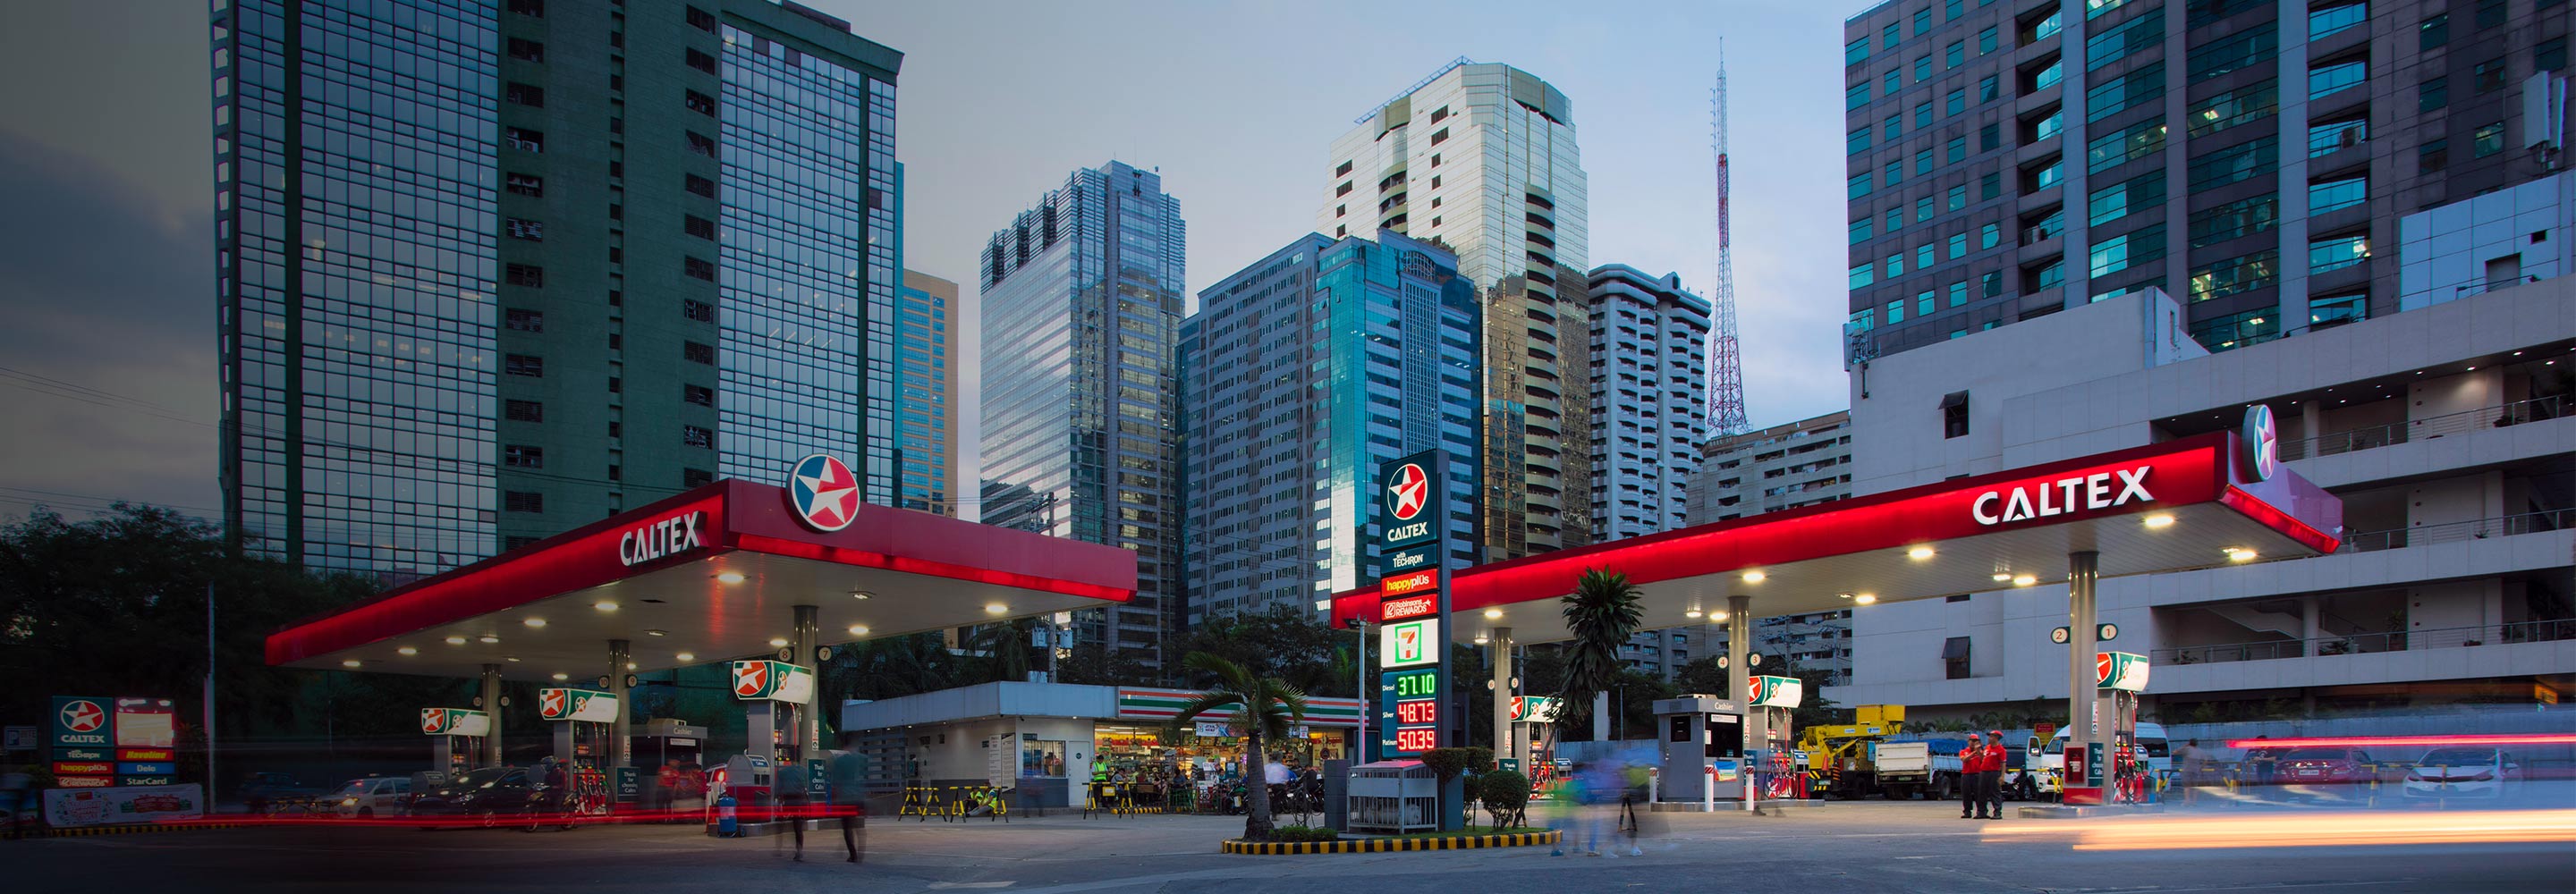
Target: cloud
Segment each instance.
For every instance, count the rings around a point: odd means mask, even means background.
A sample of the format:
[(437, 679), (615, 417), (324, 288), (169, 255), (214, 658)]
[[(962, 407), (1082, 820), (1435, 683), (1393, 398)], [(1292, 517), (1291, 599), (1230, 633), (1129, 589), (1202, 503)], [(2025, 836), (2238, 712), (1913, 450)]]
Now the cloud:
[(39, 498), (68, 509), (93, 505), (100, 498), (171, 504), (208, 512), (217, 504), (215, 430), (217, 404), (211, 223), (144, 191), (87, 158), (51, 149), (19, 133), (0, 133), (0, 262), (0, 310), (12, 324), (0, 329), (0, 368), (0, 408), (11, 421), (9, 436), (0, 443), (0, 512), (14, 515)]

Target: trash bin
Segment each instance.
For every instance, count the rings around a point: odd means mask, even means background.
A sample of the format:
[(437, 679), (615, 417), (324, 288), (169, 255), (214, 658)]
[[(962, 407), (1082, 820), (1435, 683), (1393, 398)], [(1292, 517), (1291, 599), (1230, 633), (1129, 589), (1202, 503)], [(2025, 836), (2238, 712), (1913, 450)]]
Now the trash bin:
[(1439, 782), (1434, 771), (1421, 761), (1397, 760), (1360, 765), (1352, 770), (1347, 799), (1350, 831), (1399, 834), (1417, 831), (1436, 831), (1439, 827), (1438, 791)]

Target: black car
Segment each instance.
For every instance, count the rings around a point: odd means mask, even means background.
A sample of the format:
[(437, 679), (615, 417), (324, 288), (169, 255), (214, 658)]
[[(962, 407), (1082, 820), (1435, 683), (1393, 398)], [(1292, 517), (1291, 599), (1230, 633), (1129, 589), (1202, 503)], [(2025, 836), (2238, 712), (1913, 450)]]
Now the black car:
[(559, 812), (560, 794), (537, 779), (534, 771), (520, 767), (495, 767), (472, 770), (443, 784), (413, 791), (409, 807), (414, 817), (451, 817), (470, 818), (485, 826), (516, 825), (519, 821)]

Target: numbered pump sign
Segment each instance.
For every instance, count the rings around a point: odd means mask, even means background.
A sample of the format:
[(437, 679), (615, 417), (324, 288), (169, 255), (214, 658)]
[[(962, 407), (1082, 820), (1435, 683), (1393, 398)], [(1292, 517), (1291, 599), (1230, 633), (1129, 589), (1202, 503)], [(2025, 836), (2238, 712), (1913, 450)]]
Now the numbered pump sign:
[(1443, 744), (1443, 723), (1450, 687), (1443, 661), (1448, 649), (1446, 544), (1448, 456), (1440, 451), (1426, 451), (1380, 464), (1376, 516), (1381, 563), (1379, 664), (1382, 670), (1377, 750), (1379, 759), (1412, 757)]

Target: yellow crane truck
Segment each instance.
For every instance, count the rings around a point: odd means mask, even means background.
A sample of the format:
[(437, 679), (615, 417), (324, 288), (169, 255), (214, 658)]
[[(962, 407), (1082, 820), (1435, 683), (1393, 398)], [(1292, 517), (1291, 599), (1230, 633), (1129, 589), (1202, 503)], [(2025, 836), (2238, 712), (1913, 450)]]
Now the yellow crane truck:
[(1797, 747), (1808, 755), (1807, 777), (1810, 797), (1858, 797), (1871, 793), (1876, 770), (1871, 745), (1884, 737), (1901, 733), (1904, 727), (1905, 705), (1860, 705), (1855, 708), (1855, 723), (1846, 725), (1811, 726), (1804, 730)]

